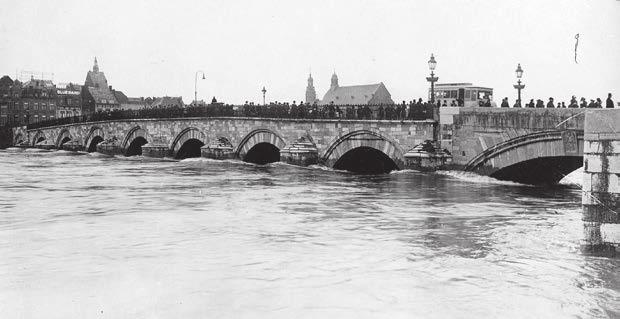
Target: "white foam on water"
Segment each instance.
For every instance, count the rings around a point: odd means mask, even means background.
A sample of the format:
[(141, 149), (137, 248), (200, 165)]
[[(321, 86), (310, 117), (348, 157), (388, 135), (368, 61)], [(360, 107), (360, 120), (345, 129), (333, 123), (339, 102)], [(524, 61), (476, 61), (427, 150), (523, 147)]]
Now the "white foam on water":
[(26, 152), (36, 153), (47, 152), (51, 152), (51, 150), (48, 150), (36, 148), (29, 148), (24, 151)]
[(88, 156), (99, 158), (109, 157), (113, 157), (112, 156), (97, 152), (90, 152), (92, 153), (87, 153)]
[(578, 169), (565, 176), (559, 183), (559, 184), (568, 185), (576, 185), (580, 187), (581, 189), (583, 186), (583, 167), (582, 167)]
[(404, 169), (400, 170), (394, 170), (389, 173), (390, 174), (398, 175), (399, 174), (419, 173), (420, 171), (412, 169)]
[(14, 147), (10, 147), (5, 149), (2, 151), (11, 152), (21, 152), (25, 150), (22, 148)]
[(437, 174), (443, 175), (458, 179), (462, 181), (481, 184), (507, 185), (512, 186), (525, 186), (530, 187), (531, 185), (517, 183), (517, 182), (499, 180), (488, 176), (485, 176), (469, 172), (449, 170), (441, 170), (434, 172)]

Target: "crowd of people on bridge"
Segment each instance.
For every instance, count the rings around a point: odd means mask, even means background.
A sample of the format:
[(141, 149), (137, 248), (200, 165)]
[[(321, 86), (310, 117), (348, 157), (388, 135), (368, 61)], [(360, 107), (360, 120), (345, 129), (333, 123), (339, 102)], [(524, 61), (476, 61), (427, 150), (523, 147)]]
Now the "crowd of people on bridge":
[(429, 103), (423, 102), (421, 98), (417, 101), (403, 102), (401, 104), (373, 105), (336, 105), (332, 103), (325, 105), (302, 103), (297, 104), (294, 100), (292, 104), (277, 102), (273, 102), (266, 105), (260, 105), (246, 102), (241, 108), (241, 115), (248, 117), (289, 118), (312, 119), (365, 119), (388, 120), (424, 120), (433, 118), (433, 105)]
[[(534, 99), (530, 99), (529, 103), (525, 104), (523, 107), (530, 108), (603, 108), (603, 104), (601, 98), (592, 99), (591, 98), (589, 102), (583, 97), (578, 101), (574, 94), (567, 105), (565, 102), (555, 102), (554, 98), (550, 97), (546, 103), (542, 100), (538, 98), (535, 102)], [(614, 103), (612, 99), (612, 94), (608, 93), (604, 108), (615, 108)], [(502, 101), (500, 106), (505, 108), (510, 107), (507, 96)], [(520, 102), (519, 100), (516, 100), (513, 106), (515, 108), (522, 107)]]
[(421, 98), (417, 101), (404, 102), (400, 104), (378, 105), (337, 105), (331, 104), (325, 105), (302, 103), (297, 104), (295, 100), (291, 103), (273, 102), (265, 105), (261, 105), (247, 102), (242, 105), (232, 105), (214, 102), (207, 105), (167, 106), (134, 110), (112, 110), (96, 112), (91, 114), (72, 117), (60, 118), (28, 124), (29, 129), (51, 126), (93, 121), (130, 119), (165, 118), (203, 117), (216, 117), (220, 116), (233, 117), (287, 118), (302, 119), (382, 120), (416, 120), (437, 119), (435, 104), (423, 102)]
[[(436, 103), (426, 102), (420, 99), (398, 104), (376, 105), (336, 105), (332, 103), (325, 105), (302, 103), (292, 103), (272, 102), (266, 105), (255, 104), (247, 102), (239, 106), (225, 104), (214, 101), (209, 105), (170, 106), (132, 110), (113, 110), (73, 117), (62, 118), (29, 124), (28, 128), (34, 128), (82, 122), (127, 119), (166, 118), (201, 117), (215, 117), (219, 116), (240, 117), (283, 118), (306, 119), (338, 119), (347, 120), (351, 119), (372, 120), (417, 120), (438, 119), (438, 108), (442, 105), (439, 99)], [(564, 102), (555, 103), (551, 96), (546, 104), (540, 98), (536, 102), (532, 99), (523, 107), (532, 108), (603, 108), (601, 99), (592, 100), (588, 103), (582, 96), (579, 103), (574, 95), (567, 106)], [(605, 104), (605, 108), (615, 108), (610, 92)], [(504, 98), (500, 107), (509, 107), (508, 98)], [(522, 107), (518, 100), (512, 107)]]

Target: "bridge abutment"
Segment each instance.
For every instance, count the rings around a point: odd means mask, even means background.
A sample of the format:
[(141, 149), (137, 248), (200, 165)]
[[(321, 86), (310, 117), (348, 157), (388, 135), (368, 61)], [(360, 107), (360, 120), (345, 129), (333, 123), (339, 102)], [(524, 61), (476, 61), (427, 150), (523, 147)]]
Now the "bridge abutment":
[(615, 255), (617, 249), (620, 245), (620, 132), (616, 131), (620, 128), (620, 110), (614, 109), (602, 109), (598, 110), (589, 110), (585, 117), (584, 138), (584, 174), (582, 199), (585, 242), (583, 249), (587, 252), (606, 255)]

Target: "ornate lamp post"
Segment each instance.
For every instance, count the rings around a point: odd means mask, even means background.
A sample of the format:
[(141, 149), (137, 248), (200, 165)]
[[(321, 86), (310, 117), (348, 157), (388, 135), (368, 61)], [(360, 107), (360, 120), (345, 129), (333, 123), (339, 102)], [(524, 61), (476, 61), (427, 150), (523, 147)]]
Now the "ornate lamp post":
[(196, 71), (195, 76), (195, 93), (194, 106), (197, 106), (197, 77), (200, 72), (202, 75), (202, 80), (205, 80), (206, 78), (204, 72), (199, 70), (200, 71)]
[(431, 103), (434, 103), (435, 98), (434, 89), (434, 84), (437, 80), (438, 82), (438, 77), (435, 77), (434, 72), (437, 63), (436, 61), (433, 54), (432, 53), (430, 59), (428, 62), (429, 68), (431, 72), (430, 77), (426, 77), (426, 80), (430, 82), (431, 84)]
[(265, 87), (264, 86), (262, 90), (263, 98), (263, 105), (267, 105), (265, 103), (265, 97), (266, 91), (267, 91)]
[(521, 90), (526, 86), (521, 84), (521, 80), (523, 73), (523, 71), (519, 63), (517, 68), (515, 72), (518, 80), (516, 85), (513, 85), (514, 88), (517, 89), (518, 93), (518, 98), (517, 102), (520, 107), (521, 105)]

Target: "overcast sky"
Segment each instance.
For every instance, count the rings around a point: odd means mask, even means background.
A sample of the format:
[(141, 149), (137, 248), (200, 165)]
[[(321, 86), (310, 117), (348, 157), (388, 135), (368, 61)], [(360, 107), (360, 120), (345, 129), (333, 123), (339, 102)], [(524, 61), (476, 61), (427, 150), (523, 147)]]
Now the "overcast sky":
[[(555, 97), (566, 102), (573, 95), (604, 99), (609, 91), (620, 101), (620, 0), (425, 1), (325, 1), (315, 0), (293, 1), (152, 1), (57, 1), (1, 0), (0, 21), (0, 73), (13, 77), (19, 69), (54, 73), (54, 82), (83, 82), (95, 55), (110, 84), (130, 96), (182, 96), (187, 104), (193, 99), (195, 70), (204, 70), (208, 79), (198, 82), (199, 99), (214, 96), (225, 102), (262, 101), (260, 89), (265, 85), (268, 100), (288, 101), (304, 99), (308, 73), (311, 67), (318, 97), (322, 98), (329, 86), (331, 74), (335, 69), (341, 86), (384, 82), (396, 102), (426, 96), (429, 55), (434, 53), (438, 62), (436, 72), (442, 82), (468, 82), (494, 88), (496, 101), (507, 95), (513, 103), (516, 93), (513, 87), (517, 62), (524, 68), (524, 99)], [(575, 36), (579, 32), (578, 65), (574, 60)]]

